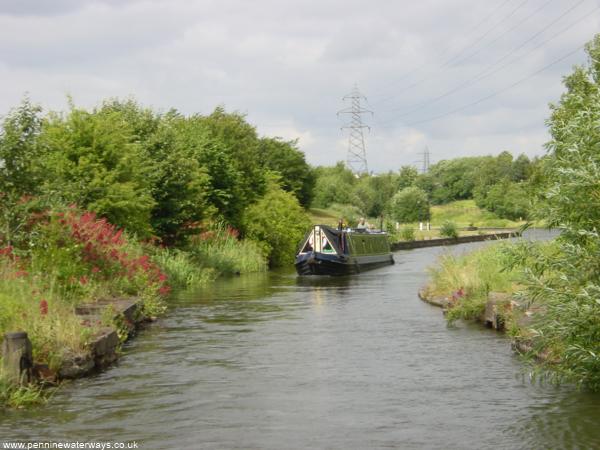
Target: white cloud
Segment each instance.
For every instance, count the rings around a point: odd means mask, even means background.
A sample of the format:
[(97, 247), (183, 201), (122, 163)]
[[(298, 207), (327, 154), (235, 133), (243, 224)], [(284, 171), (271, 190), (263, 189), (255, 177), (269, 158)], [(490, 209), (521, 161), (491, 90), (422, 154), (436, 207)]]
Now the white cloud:
[[(596, 0), (586, 0), (557, 21), (574, 4), (560, 1), (532, 0), (520, 7), (521, 0), (510, 0), (496, 12), (497, 4), (468, 0), (404, 2), (380, 1), (369, 5), (357, 0), (244, 1), (240, 0), (59, 0), (53, 1), (1, 0), (0, 9), (0, 115), (17, 104), (25, 92), (49, 109), (63, 109), (67, 93), (79, 104), (90, 107), (109, 96), (133, 96), (145, 104), (161, 109), (174, 107), (186, 113), (208, 113), (218, 104), (246, 113), (261, 133), (300, 139), (300, 146), (313, 164), (329, 164), (345, 159), (346, 141), (335, 113), (344, 106), (340, 99), (358, 82), (376, 116), (367, 120), (374, 128), (366, 137), (369, 167), (378, 172), (413, 163), (426, 144), (435, 159), (474, 154), (499, 153), (502, 149), (539, 155), (547, 138), (544, 126), (548, 102), (557, 100), (562, 92), (561, 77), (569, 72), (572, 64), (585, 61), (581, 51), (527, 81), (476, 105), (460, 109), (506, 87), (540, 69), (593, 37), (600, 26)], [(510, 60), (529, 51), (528, 55), (488, 77), (444, 96), (500, 61)]]

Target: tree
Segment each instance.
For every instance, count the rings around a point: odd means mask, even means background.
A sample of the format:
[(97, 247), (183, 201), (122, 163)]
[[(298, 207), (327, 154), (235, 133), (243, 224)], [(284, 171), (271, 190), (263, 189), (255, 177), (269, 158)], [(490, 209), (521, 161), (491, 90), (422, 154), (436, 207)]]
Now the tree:
[(42, 125), (41, 108), (25, 98), (19, 107), (9, 112), (2, 124), (0, 131), (0, 239), (11, 245), (17, 231), (23, 226), (23, 212), (30, 204), (22, 199), (27, 196), (37, 194), (40, 181), (43, 173), (39, 166), (39, 159), (43, 151), (38, 141)]
[(310, 220), (294, 195), (283, 190), (279, 185), (276, 180), (272, 180), (265, 196), (247, 209), (244, 215), (244, 225), (246, 232), (246, 237), (261, 242), (265, 249), (272, 267), (281, 266), (285, 264), (292, 263), (300, 242), (310, 226)]
[(122, 112), (109, 109), (88, 111), (73, 107), (65, 117), (55, 114), (46, 119), (40, 141), (48, 149), (43, 162), (44, 176), (44, 189), (47, 194), (59, 194), (65, 202), (71, 202), (107, 218), (111, 223), (142, 236), (147, 236), (151, 234), (150, 219), (151, 211), (155, 203), (151, 194), (151, 175), (154, 169), (152, 162), (130, 125), (123, 117)]
[(334, 167), (317, 167), (315, 170), (316, 180), (312, 205), (313, 207), (322, 208), (326, 208), (334, 203), (343, 204), (349, 204), (354, 201), (352, 193), (356, 180), (354, 174), (347, 168), (343, 162), (338, 162)]
[(268, 170), (278, 172), (281, 176), (281, 186), (285, 191), (293, 193), (301, 204), (306, 207), (311, 203), (314, 193), (315, 179), (315, 175), (310, 165), (306, 162), (304, 153), (297, 148), (297, 140), (285, 141), (279, 138), (260, 138), (259, 148), (261, 163)]
[(521, 154), (514, 161), (512, 165), (511, 176), (511, 180), (516, 182), (528, 180), (530, 178), (532, 169), (532, 164), (527, 155)]
[(396, 190), (401, 190), (407, 187), (413, 186), (416, 184), (419, 177), (419, 174), (416, 168), (412, 166), (405, 165), (401, 167), (399, 171), (397, 183)]
[(473, 193), (476, 183), (476, 173), (482, 158), (471, 157), (467, 158), (458, 158), (450, 160), (443, 160), (430, 167), (430, 176), (435, 180), (436, 184), (432, 191), (431, 198), (433, 203), (440, 204), (447, 203), (451, 201), (472, 198)]
[(391, 217), (395, 220), (401, 223), (409, 223), (429, 220), (431, 216), (430, 211), (430, 205), (426, 193), (422, 190), (416, 187), (408, 187), (399, 192), (394, 195), (391, 201), (390, 210)]
[[(239, 176), (239, 189), (236, 195), (235, 202), (240, 205), (246, 206), (254, 202), (265, 193), (266, 185), (265, 171), (261, 165), (260, 142), (254, 127), (247, 122), (244, 115), (236, 112), (228, 114), (223, 107), (218, 107), (208, 116), (194, 116), (189, 120), (199, 120), (205, 125), (211, 139), (218, 143), (229, 159)], [(229, 217), (237, 224), (236, 217)]]
[(215, 197), (218, 193), (210, 188), (212, 179), (208, 174), (208, 169), (201, 164), (192, 141), (182, 132), (186, 119), (173, 111), (161, 117), (157, 128), (147, 138), (144, 145), (153, 163), (154, 170), (151, 175), (151, 193), (155, 203), (151, 211), (150, 222), (154, 233), (159, 236), (165, 245), (179, 245), (184, 243), (188, 235), (197, 231), (193, 225), (213, 213), (215, 208), (210, 202), (211, 196)]
[(555, 251), (549, 256), (542, 248), (524, 244), (520, 248), (517, 260), (527, 268), (528, 280), (528, 294), (530, 299), (544, 305), (533, 322), (535, 351), (546, 353), (548, 363), (545, 367), (560, 380), (566, 380), (596, 390), (600, 390), (600, 263), (598, 256), (600, 245), (600, 126), (600, 34), (585, 47), (590, 58), (587, 67), (576, 67), (573, 73), (564, 79), (566, 90), (558, 103), (551, 105), (551, 115), (547, 123), (552, 139), (547, 143), (548, 157), (543, 164), (545, 185), (542, 192), (545, 201), (537, 213), (552, 226), (561, 226), (563, 230), (555, 245)]

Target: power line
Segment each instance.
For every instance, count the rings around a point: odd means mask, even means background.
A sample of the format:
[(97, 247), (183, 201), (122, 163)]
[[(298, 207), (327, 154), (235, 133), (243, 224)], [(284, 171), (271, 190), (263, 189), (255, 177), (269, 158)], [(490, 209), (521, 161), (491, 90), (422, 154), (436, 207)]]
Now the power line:
[(458, 58), (463, 51), (476, 45), (480, 41), (484, 39), (490, 33), (507, 20), (511, 17), (525, 5), (529, 0), (524, 0), (506, 16), (493, 27), (481, 36), (473, 43), (462, 50), (459, 54), (452, 58), (442, 65), (442, 68), (445, 67), (452, 62)]
[[(546, 3), (542, 4), (539, 8), (535, 10), (512, 27), (502, 33), (494, 39), (478, 49), (466, 57), (460, 60), (453, 65), (461, 64), (475, 56), (480, 53), (483, 49), (487, 48), (495, 43), (500, 39), (517, 28), (547, 6), (555, 0), (548, 0)], [(580, 0), (580, 2), (575, 6), (578, 6), (586, 0)]]
[[(446, 97), (493, 75), (510, 65), (526, 56), (567, 31), (580, 22), (588, 18), (594, 12), (600, 8), (600, 6), (597, 6), (554, 34), (549, 38), (533, 47), (529, 50), (521, 55), (492, 70), (491, 69), (515, 53), (552, 26), (586, 0), (582, 0), (575, 5), (564, 12), (558, 17), (539, 31), (495, 62), (489, 65), (472, 78), (461, 83), (449, 90), (437, 96), (411, 106), (409, 110), (396, 116), (396, 118), (408, 115), (418, 111)], [(400, 108), (389, 110), (394, 112)], [(381, 123), (387, 123), (392, 120), (388, 120)]]
[[(477, 25), (470, 30), (466, 35), (470, 35), (476, 31), (486, 22), (508, 3), (513, 0), (503, 0), (500, 4), (489, 13), (486, 17), (479, 21)], [(431, 63), (431, 61), (427, 61), (412, 69), (399, 76), (394, 82), (388, 84), (387, 87), (389, 87), (396, 84), (410, 75), (417, 72)], [(451, 49), (452, 45), (448, 44), (437, 56), (437, 58), (440, 58), (446, 54)], [(374, 96), (375, 98), (385, 96), (380, 94)]]
[(525, 5), (530, 0), (524, 0), (507, 15), (502, 18), (502, 19), (480, 36), (473, 42), (469, 45), (465, 46), (459, 53), (449, 59), (440, 66), (436, 72), (432, 72), (429, 76), (426, 76), (408, 85), (404, 88), (396, 92), (392, 95), (377, 103), (383, 103), (391, 100), (400, 94), (429, 80), (435, 77), (439, 73), (439, 69), (442, 69), (446, 67), (466, 50), (472, 47), (487, 36), (491, 32), (504, 22)]
[(502, 89), (468, 104), (462, 106), (454, 109), (442, 114), (425, 119), (407, 123), (406, 126), (411, 126), (436, 120), (453, 114), (481, 103), (499, 95), (532, 78), (542, 72), (564, 60), (576, 53), (585, 47), (585, 44), (579, 46), (574, 50), (566, 54), (560, 58), (545, 66), (533, 73), (509, 85)]

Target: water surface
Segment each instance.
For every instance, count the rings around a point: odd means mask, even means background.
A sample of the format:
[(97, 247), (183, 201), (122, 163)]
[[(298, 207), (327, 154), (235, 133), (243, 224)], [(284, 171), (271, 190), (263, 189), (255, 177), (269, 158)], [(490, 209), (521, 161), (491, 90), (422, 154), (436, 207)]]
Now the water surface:
[[(97, 376), (67, 384), (45, 408), (0, 413), (0, 438), (22, 440), (93, 440), (138, 441), (143, 449), (247, 449), (365, 449), (369, 448), (436, 449), (593, 448), (600, 443), (600, 396), (564, 388), (531, 385), (523, 375), (522, 367), (504, 336), (473, 324), (447, 328), (440, 310), (418, 300), (415, 292), (427, 281), (426, 267), (432, 264), (443, 249), (431, 248), (395, 253), (397, 264), (349, 278), (299, 278), (292, 272), (279, 272), (221, 280), (207, 289), (182, 295), (167, 315), (125, 346), (125, 355), (115, 367)], [(454, 247), (452, 251), (464, 251), (481, 243)]]

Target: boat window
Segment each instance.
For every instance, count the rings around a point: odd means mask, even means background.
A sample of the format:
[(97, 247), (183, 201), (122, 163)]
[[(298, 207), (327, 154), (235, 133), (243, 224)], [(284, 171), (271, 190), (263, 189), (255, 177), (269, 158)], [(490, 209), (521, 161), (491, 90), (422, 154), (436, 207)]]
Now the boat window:
[(335, 253), (335, 251), (332, 247), (329, 241), (324, 236), (322, 243), (322, 252), (325, 253)]
[(303, 253), (312, 252), (313, 250), (313, 248), (310, 242), (311, 241), (307, 241), (301, 252)]

